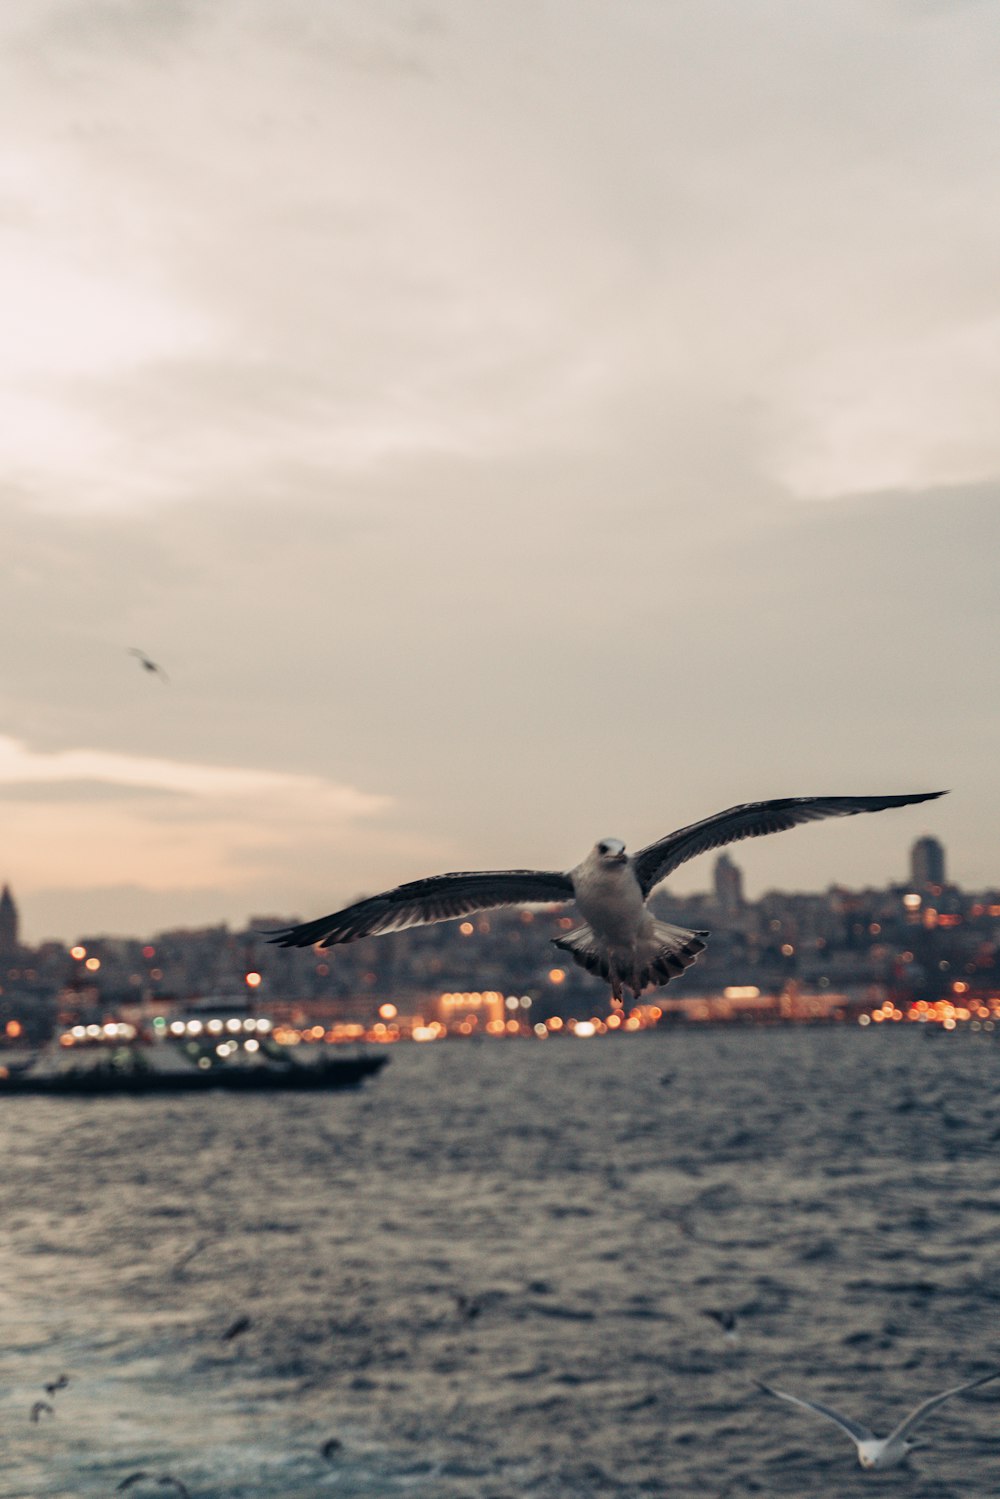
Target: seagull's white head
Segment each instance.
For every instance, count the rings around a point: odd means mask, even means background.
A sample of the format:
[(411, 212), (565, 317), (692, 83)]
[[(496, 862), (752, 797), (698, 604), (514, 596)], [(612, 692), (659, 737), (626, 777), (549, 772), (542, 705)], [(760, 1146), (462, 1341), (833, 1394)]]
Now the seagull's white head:
[(604, 865), (620, 865), (627, 862), (624, 842), (615, 838), (604, 838), (595, 845), (594, 854), (598, 861)]

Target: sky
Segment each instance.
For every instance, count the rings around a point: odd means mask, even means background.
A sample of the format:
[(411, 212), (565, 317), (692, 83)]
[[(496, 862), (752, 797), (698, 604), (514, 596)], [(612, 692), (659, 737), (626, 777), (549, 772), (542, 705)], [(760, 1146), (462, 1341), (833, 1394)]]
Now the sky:
[[(637, 846), (731, 804), (773, 796), (952, 791), (934, 805), (801, 829), (733, 848), (751, 893), (904, 879), (913, 839), (932, 832), (947, 845), (950, 875), (971, 889), (1000, 884), (998, 757), (1000, 602), (1000, 198), (996, 191), (1000, 11), (982, 0), (327, 0), (12, 0), (0, 9), (0, 629), (0, 879), (13, 887), (26, 941), (318, 914), (411, 877), (459, 868), (569, 868), (603, 835)], [(673, 877), (678, 892), (709, 886), (709, 857)], [(143, 670), (131, 647), (161, 663), (170, 680)]]

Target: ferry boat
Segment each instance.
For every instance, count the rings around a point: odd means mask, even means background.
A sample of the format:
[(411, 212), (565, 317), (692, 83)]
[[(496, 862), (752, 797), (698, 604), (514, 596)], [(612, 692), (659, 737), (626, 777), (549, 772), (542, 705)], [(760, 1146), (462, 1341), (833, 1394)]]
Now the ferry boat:
[(0, 1096), (42, 1094), (62, 1096), (145, 1095), (224, 1089), (229, 1091), (258, 1092), (293, 1089), (312, 1090), (352, 1087), (377, 1074), (390, 1058), (384, 1053), (333, 1054), (331, 1046), (287, 1047), (274, 1040), (272, 1022), (266, 1017), (249, 1013), (245, 1005), (225, 998), (201, 1000), (173, 1018), (155, 1017), (150, 1024), (136, 1025), (125, 1021), (73, 1026), (25, 1063), (0, 1066)]

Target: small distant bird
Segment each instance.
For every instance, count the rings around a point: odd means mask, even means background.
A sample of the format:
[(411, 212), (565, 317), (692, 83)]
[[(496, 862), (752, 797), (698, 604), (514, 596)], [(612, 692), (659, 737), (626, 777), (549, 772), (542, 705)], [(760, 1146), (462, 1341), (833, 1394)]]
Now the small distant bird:
[(855, 1444), (860, 1466), (867, 1470), (885, 1470), (901, 1464), (918, 1444), (909, 1439), (910, 1435), (935, 1410), (950, 1398), (1000, 1377), (999, 1369), (980, 1377), (948, 1389), (923, 1401), (885, 1438), (879, 1438), (870, 1430), (822, 1404), (797, 1397), (755, 1380), (761, 1390), (826, 1418), (846, 1433)]
[(492, 907), (575, 900), (585, 922), (553, 941), (583, 968), (609, 981), (613, 1006), (621, 1009), (626, 986), (638, 997), (648, 987), (662, 986), (685, 971), (704, 949), (707, 932), (687, 929), (654, 919), (646, 905), (655, 887), (680, 865), (699, 854), (745, 838), (762, 836), (815, 820), (872, 812), (927, 801), (945, 793), (936, 792), (889, 796), (786, 798), (738, 805), (672, 833), (630, 856), (618, 838), (605, 838), (570, 872), (520, 870), (448, 873), (407, 883), (315, 920), (264, 934), (281, 947), (331, 946), (455, 918)]
[(68, 1377), (65, 1373), (61, 1373), (55, 1381), (45, 1384), (43, 1387), (48, 1394), (53, 1396), (58, 1392), (66, 1388), (70, 1382)]
[(150, 673), (157, 675), (165, 682), (170, 681), (164, 669), (138, 648), (128, 648), (129, 653), (135, 656), (144, 670)]
[(738, 1337), (737, 1328), (737, 1313), (731, 1309), (713, 1309), (707, 1308), (702, 1310), (702, 1315), (715, 1321), (723, 1331), (727, 1342), (736, 1342)]
[(252, 1325), (251, 1318), (247, 1315), (240, 1315), (227, 1329), (222, 1335), (222, 1341), (227, 1342), (232, 1341), (246, 1331)]
[(322, 1457), (328, 1462), (332, 1463), (337, 1454), (342, 1450), (343, 1444), (341, 1440), (335, 1437), (331, 1437), (325, 1441), (319, 1450)]
[(459, 1315), (465, 1320), (470, 1322), (480, 1315), (483, 1308), (483, 1303), (481, 1299), (462, 1292), (454, 1292), (453, 1295)]
[(116, 1492), (125, 1492), (135, 1484), (142, 1482), (154, 1482), (160, 1486), (168, 1486), (173, 1487), (182, 1499), (190, 1499), (189, 1491), (182, 1481), (170, 1475), (155, 1475), (147, 1470), (137, 1470), (121, 1481), (116, 1488)]
[(43, 1413), (54, 1414), (54, 1407), (46, 1401), (38, 1400), (32, 1405), (30, 1413), (30, 1419), (33, 1423), (37, 1424), (40, 1418)]
[(182, 1275), (188, 1264), (208, 1246), (211, 1240), (208, 1236), (200, 1239), (177, 1260), (171, 1270), (171, 1278), (177, 1278)]

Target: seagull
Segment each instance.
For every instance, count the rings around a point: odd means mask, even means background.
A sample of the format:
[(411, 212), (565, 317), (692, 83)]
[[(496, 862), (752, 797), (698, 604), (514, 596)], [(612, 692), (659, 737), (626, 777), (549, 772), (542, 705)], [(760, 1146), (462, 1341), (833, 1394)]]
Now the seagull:
[(68, 1377), (65, 1373), (61, 1373), (58, 1378), (51, 1382), (44, 1385), (44, 1389), (50, 1396), (54, 1396), (58, 1392), (66, 1388), (70, 1382)]
[(280, 947), (332, 946), (459, 917), (493, 907), (575, 900), (585, 922), (553, 941), (579, 965), (610, 982), (613, 1006), (620, 1009), (625, 986), (638, 998), (645, 988), (665, 985), (692, 964), (705, 948), (706, 931), (690, 930), (654, 919), (646, 905), (655, 887), (684, 862), (704, 852), (744, 839), (779, 832), (810, 821), (877, 811), (932, 800), (945, 792), (885, 796), (784, 798), (737, 805), (667, 835), (630, 856), (620, 838), (604, 838), (569, 872), (521, 870), (447, 873), (407, 883), (310, 922), (261, 934)]
[(30, 1413), (30, 1419), (32, 1423), (37, 1424), (40, 1418), (43, 1413), (54, 1414), (54, 1407), (46, 1401), (38, 1400), (32, 1405)]
[(157, 663), (150, 658), (141, 650), (137, 648), (128, 648), (129, 653), (135, 656), (144, 670), (150, 673), (158, 675), (166, 684), (169, 680), (164, 669)]
[(171, 1270), (171, 1278), (180, 1278), (189, 1263), (211, 1243), (211, 1239), (207, 1237), (201, 1238), (176, 1261)]
[(116, 1486), (116, 1492), (125, 1492), (137, 1483), (146, 1482), (155, 1483), (162, 1487), (172, 1486), (182, 1499), (190, 1499), (190, 1493), (186, 1486), (179, 1480), (170, 1475), (155, 1475), (147, 1470), (137, 1470), (129, 1475)]
[(227, 1342), (231, 1341), (238, 1337), (251, 1327), (251, 1318), (247, 1315), (241, 1315), (232, 1323), (222, 1335), (222, 1341)]
[(458, 1315), (467, 1321), (473, 1321), (483, 1311), (483, 1302), (478, 1297), (470, 1296), (463, 1292), (452, 1292), (454, 1298)]
[(702, 1315), (715, 1321), (722, 1330), (726, 1341), (733, 1344), (738, 1340), (737, 1323), (737, 1313), (731, 1309), (716, 1309), (706, 1308), (702, 1310)]
[(909, 1439), (909, 1435), (935, 1410), (950, 1398), (1000, 1377), (999, 1369), (927, 1398), (898, 1424), (887, 1438), (879, 1438), (869, 1429), (819, 1403), (800, 1398), (757, 1381), (759, 1388), (765, 1392), (827, 1418), (847, 1434), (855, 1443), (860, 1466), (867, 1470), (885, 1470), (901, 1464), (918, 1444)]

